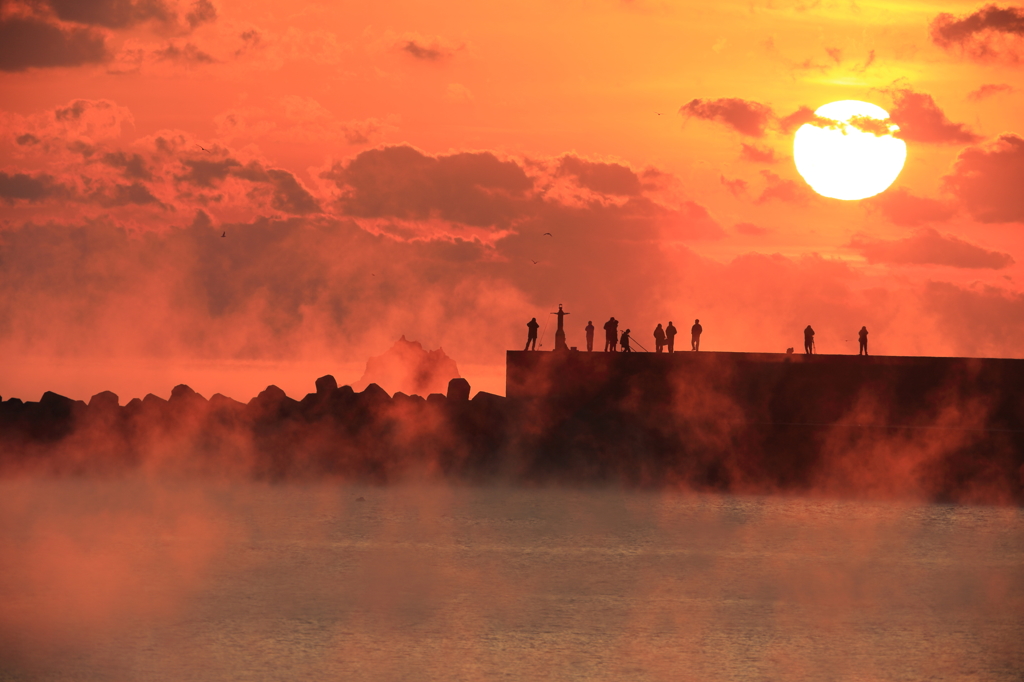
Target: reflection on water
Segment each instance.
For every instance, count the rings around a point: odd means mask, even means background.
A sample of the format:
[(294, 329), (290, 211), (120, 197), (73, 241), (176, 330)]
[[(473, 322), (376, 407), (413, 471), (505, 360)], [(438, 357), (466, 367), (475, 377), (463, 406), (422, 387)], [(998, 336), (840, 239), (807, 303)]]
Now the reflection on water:
[(658, 680), (1021, 680), (1024, 659), (1024, 514), (1018, 509), (593, 490), (480, 488), (433, 486), (371, 488), (346, 485), (159, 484), (135, 481), (7, 482), (0, 491), (0, 679), (93, 680), (468, 680), (517, 679)]

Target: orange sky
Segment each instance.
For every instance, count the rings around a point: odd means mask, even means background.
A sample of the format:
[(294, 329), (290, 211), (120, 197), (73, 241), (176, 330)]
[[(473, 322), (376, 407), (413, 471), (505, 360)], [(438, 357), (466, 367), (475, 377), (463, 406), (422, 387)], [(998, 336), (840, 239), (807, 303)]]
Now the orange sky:
[[(867, 324), (875, 353), (1024, 357), (1024, 235), (1024, 132), (1021, 128), (1024, 8), (957, 2), (537, 2), (337, 3), (213, 0), (3, 0), (0, 26), (0, 395), (36, 399), (49, 388), (80, 398), (111, 387), (125, 400), (186, 381), (205, 394), (220, 391), (245, 400), (271, 381), (300, 396), (320, 373), (334, 372), (343, 383), (357, 380), (366, 357), (379, 354), (401, 335), (447, 351), (476, 388), (502, 392), (503, 352), (525, 342), (525, 322), (566, 305), (569, 345), (583, 345), (582, 326), (616, 315), (644, 346), (657, 322), (685, 327), (700, 316), (707, 350), (784, 351), (811, 322), (822, 353), (856, 352), (856, 330)], [(908, 164), (891, 189), (874, 199), (848, 203), (816, 196), (796, 173), (791, 156), (793, 113), (839, 99), (862, 99), (887, 108), (908, 142)]]

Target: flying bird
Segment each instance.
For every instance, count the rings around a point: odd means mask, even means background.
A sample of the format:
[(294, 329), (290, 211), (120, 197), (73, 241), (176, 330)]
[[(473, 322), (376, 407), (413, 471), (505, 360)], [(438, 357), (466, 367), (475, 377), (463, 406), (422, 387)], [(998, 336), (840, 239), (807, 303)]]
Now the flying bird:
[(226, 237), (226, 231), (222, 233), (222, 238)]
[(554, 236), (549, 232), (544, 232), (542, 236)]
[(208, 153), (212, 154), (212, 152), (211, 152), (201, 145), (199, 145), (197, 144), (198, 147), (205, 152)]
[(535, 265), (539, 263), (540, 262), (531, 259), (531, 262)]
[(660, 116), (663, 115), (662, 112), (656, 112), (655, 111), (656, 115)]

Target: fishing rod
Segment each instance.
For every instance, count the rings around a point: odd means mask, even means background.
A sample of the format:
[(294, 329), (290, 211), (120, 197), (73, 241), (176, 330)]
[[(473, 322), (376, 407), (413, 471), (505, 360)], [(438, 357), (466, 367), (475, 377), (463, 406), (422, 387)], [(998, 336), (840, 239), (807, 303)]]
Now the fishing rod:
[(550, 322), (550, 318), (546, 318), (541, 332), (541, 336), (539, 340), (539, 347), (543, 350), (543, 342), (546, 335), (547, 326), (548, 328)]
[(635, 344), (645, 352), (650, 352), (645, 348), (630, 335), (628, 338), (630, 339), (631, 344)]

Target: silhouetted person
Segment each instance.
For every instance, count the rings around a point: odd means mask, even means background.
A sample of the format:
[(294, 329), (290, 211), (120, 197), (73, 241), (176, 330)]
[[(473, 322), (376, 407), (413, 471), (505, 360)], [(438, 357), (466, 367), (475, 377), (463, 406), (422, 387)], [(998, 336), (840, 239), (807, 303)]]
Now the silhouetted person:
[(532, 344), (532, 350), (536, 350), (537, 332), (540, 325), (537, 322), (535, 316), (527, 324), (528, 330), (528, 339), (524, 350), (531, 350), (531, 342)]
[(605, 352), (615, 352), (618, 336), (618, 321), (613, 317), (611, 317), (608, 322), (605, 323), (604, 328), (606, 332), (606, 337)]
[(702, 327), (699, 322), (699, 319), (695, 319), (695, 323), (691, 328), (691, 345), (693, 351), (699, 351), (700, 337), (702, 331)]
[(814, 331), (809, 324), (804, 331), (804, 336), (805, 340), (804, 344), (805, 350), (805, 354), (812, 354), (814, 351)]
[(627, 329), (622, 333), (620, 341), (622, 352), (632, 352), (630, 345), (630, 331), (631, 330)]
[(865, 326), (863, 326), (859, 332), (859, 355), (868, 355), (868, 335), (869, 333)]
[(677, 334), (677, 330), (673, 325), (672, 321), (669, 321), (668, 325), (665, 329), (666, 340), (668, 351), (668, 353), (674, 353), (674, 338)]
[(592, 321), (588, 321), (588, 324), (585, 329), (586, 335), (587, 351), (592, 353), (593, 347), (594, 336), (595, 330)]
[(657, 353), (661, 353), (666, 339), (666, 335), (663, 329), (661, 324), (659, 323), (654, 331), (655, 344)]

